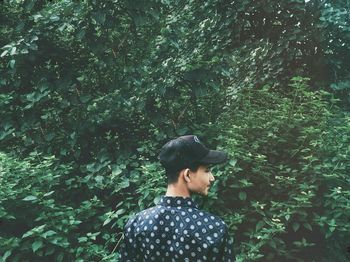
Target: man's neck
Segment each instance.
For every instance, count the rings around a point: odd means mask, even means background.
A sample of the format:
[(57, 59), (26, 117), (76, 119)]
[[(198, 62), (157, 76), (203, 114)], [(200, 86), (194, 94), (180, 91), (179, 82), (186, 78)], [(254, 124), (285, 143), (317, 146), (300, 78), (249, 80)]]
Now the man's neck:
[(191, 195), (189, 191), (186, 187), (181, 186), (177, 184), (168, 184), (167, 190), (165, 195), (167, 196), (171, 196), (173, 197), (177, 196), (186, 197), (191, 197)]

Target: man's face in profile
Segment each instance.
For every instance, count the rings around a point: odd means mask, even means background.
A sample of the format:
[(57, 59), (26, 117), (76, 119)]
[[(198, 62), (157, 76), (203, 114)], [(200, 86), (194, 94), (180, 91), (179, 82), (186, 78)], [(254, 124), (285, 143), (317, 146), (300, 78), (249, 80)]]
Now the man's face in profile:
[(189, 184), (189, 188), (192, 193), (197, 193), (202, 195), (207, 196), (208, 194), (209, 189), (212, 183), (215, 179), (212, 174), (209, 166), (204, 165), (200, 165), (196, 172), (192, 172), (190, 173), (191, 183)]

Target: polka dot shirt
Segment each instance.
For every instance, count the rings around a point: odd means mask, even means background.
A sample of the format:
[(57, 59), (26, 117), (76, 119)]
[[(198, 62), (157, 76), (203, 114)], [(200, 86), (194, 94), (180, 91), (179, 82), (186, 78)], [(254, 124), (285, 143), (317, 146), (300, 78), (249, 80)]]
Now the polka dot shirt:
[(231, 262), (235, 261), (233, 250), (233, 239), (229, 237), (226, 224), (220, 218), (209, 213), (198, 209), (197, 204), (189, 197), (175, 197), (163, 196), (157, 206), (142, 211), (135, 216), (129, 219), (125, 227), (124, 242), (121, 248), (121, 261), (135, 262), (146, 261), (194, 261), (198, 262), (205, 261), (220, 261)]

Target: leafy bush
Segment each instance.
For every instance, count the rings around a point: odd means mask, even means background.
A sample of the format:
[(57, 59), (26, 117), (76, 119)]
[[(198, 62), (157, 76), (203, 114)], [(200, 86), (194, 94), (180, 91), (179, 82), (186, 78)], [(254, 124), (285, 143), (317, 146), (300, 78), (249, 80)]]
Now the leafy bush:
[(0, 153), (0, 212), (2, 229), (0, 235), (0, 253), (3, 261), (45, 261), (49, 260), (62, 261), (71, 260), (76, 257), (80, 261), (85, 261), (84, 258), (99, 259), (107, 254), (104, 246), (94, 241), (98, 238), (110, 240), (113, 235), (102, 235), (100, 231), (100, 220), (98, 216), (102, 214), (103, 204), (95, 197), (74, 205), (74, 189), (71, 185), (72, 179), (71, 174), (72, 168), (68, 165), (57, 164), (57, 160), (53, 157), (47, 157), (34, 153), (22, 161), (4, 153)]
[[(348, 244), (349, 192), (349, 130), (349, 116), (339, 112), (331, 95), (321, 91), (330, 87), (341, 95), (344, 108), (348, 107), (349, 49), (345, 44), (349, 38), (348, 2), (344, 1), (248, 1), (211, 0), (207, 1), (154, 1), (150, 0), (94, 1), (54, 1), (27, 0), (1, 2), (0, 15), (0, 88), (1, 147), (0, 214), (5, 229), (0, 232), (0, 253), (4, 259), (36, 261), (54, 258), (58, 260), (116, 260), (123, 224), (135, 212), (154, 204), (165, 189), (165, 180), (157, 159), (158, 150), (166, 140), (179, 135), (194, 133), (213, 146), (221, 146), (229, 151), (232, 158), (228, 166), (216, 168), (217, 179), (209, 199), (196, 198), (205, 208), (224, 216), (236, 238), (238, 260), (280, 260), (313, 258), (319, 262), (320, 253), (326, 259), (344, 261), (348, 258), (344, 251)], [(287, 86), (292, 75), (309, 75), (313, 84), (309, 87), (305, 79), (296, 78)]]
[[(284, 94), (267, 86), (258, 90), (246, 89), (227, 105), (227, 111), (221, 116), (219, 126), (224, 133), (221, 140), (230, 153), (232, 158), (225, 170), (220, 172), (218, 196), (211, 203), (211, 207), (224, 216), (234, 233), (239, 250), (238, 261), (269, 260), (278, 261), (295, 260), (313, 261), (333, 261), (337, 252), (337, 261), (348, 261), (349, 255), (345, 252), (350, 233), (349, 223), (350, 211), (348, 198), (350, 187), (348, 175), (349, 169), (349, 149), (346, 144), (349, 140), (349, 119), (331, 111), (331, 95), (322, 91), (311, 91), (304, 78), (295, 77)], [(217, 208), (217, 201), (222, 204)]]

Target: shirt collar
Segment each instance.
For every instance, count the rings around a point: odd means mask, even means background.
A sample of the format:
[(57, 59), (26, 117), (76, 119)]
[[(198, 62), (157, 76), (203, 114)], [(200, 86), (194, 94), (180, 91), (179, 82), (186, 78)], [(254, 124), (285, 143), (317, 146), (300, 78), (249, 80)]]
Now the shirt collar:
[(165, 206), (178, 207), (190, 207), (199, 209), (197, 203), (193, 201), (190, 197), (174, 196), (162, 196), (159, 202), (159, 205)]

